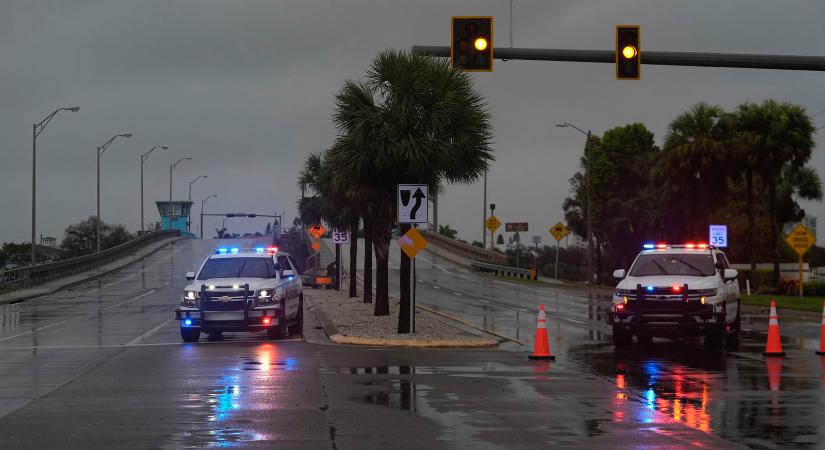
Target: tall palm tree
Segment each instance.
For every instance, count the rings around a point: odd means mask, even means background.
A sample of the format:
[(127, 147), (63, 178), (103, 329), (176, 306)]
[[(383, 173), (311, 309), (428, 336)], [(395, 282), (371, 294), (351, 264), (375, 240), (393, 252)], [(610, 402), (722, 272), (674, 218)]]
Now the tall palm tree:
[(743, 133), (755, 150), (752, 158), (754, 170), (765, 183), (767, 192), (768, 217), (771, 231), (770, 239), (773, 252), (774, 280), (779, 281), (779, 271), (780, 251), (778, 243), (779, 225), (777, 218), (778, 210), (778, 183), (783, 170), (788, 166), (801, 167), (811, 158), (814, 144), (812, 136), (815, 130), (808, 115), (802, 107), (788, 103), (779, 103), (773, 100), (767, 100), (760, 104), (747, 103), (739, 107), (738, 131)]
[[(375, 251), (378, 264), (376, 314), (388, 313), (387, 291), (389, 232), (395, 218), (395, 191), (398, 183), (419, 183), (428, 185), (430, 195), (437, 196), (445, 182), (473, 182), (482, 175), (493, 158), (489, 143), (491, 137), (490, 118), (485, 102), (474, 88), (467, 74), (454, 70), (448, 62), (414, 53), (388, 50), (381, 53), (374, 59), (363, 82), (348, 81), (337, 97), (335, 120), (341, 132), (354, 141), (342, 160), (347, 173), (360, 183), (371, 198)], [(409, 257), (401, 253), (401, 310), (399, 316), (399, 333), (409, 332)]]
[(670, 226), (681, 228), (679, 233), (681, 238), (695, 239), (701, 236), (710, 212), (714, 210), (727, 189), (727, 181), (737, 173), (736, 166), (732, 163), (735, 159), (727, 144), (730, 137), (730, 121), (726, 119), (726, 114), (720, 107), (706, 104), (702, 102), (695, 105), (688, 111), (677, 116), (669, 125), (662, 152), (659, 157), (655, 177), (662, 189), (663, 203), (669, 206)]

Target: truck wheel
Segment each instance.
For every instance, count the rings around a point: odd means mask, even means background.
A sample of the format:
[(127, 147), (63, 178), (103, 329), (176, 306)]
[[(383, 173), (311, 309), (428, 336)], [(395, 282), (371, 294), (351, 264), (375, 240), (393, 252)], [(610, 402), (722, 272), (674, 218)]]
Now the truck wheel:
[(724, 347), (725, 343), (725, 337), (724, 324), (723, 326), (717, 327), (711, 330), (707, 336), (705, 336), (704, 345), (706, 349), (720, 349)]
[(303, 317), (304, 313), (303, 308), (303, 299), (299, 303), (299, 307), (298, 312), (296, 316), (296, 323), (289, 327), (290, 334), (303, 334)]
[(739, 346), (739, 342), (741, 326), (741, 302), (737, 300), (737, 314), (733, 326), (733, 330), (726, 338), (725, 347), (729, 350), (738, 350)]
[(185, 342), (198, 342), (200, 335), (200, 328), (181, 327), (180, 329), (182, 340)]
[(630, 331), (622, 327), (613, 326), (613, 340), (614, 344), (617, 349), (630, 347), (632, 344), (632, 340), (633, 336)]
[(272, 340), (283, 339), (287, 337), (286, 329), (288, 328), (284, 325), (280, 325), (278, 326), (272, 326), (267, 329), (267, 333), (268, 339)]

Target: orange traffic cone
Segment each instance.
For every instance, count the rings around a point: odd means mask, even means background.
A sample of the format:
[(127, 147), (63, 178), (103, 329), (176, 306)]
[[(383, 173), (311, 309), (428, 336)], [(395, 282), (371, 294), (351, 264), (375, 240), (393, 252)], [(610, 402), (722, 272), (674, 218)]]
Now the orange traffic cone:
[(821, 338), (820, 343), (820, 347), (818, 351), (816, 351), (817, 356), (818, 355), (825, 355), (825, 302), (823, 302), (822, 326)]
[(778, 319), (776, 308), (776, 302), (772, 300), (770, 311), (768, 333), (768, 338), (766, 348), (762, 355), (773, 357), (783, 356), (786, 354), (782, 349)]
[(549, 340), (547, 332), (546, 317), (544, 308), (544, 304), (540, 304), (537, 323), (537, 327), (535, 335), (533, 353), (528, 356), (529, 359), (534, 360), (555, 360), (555, 356), (551, 355), (550, 351)]

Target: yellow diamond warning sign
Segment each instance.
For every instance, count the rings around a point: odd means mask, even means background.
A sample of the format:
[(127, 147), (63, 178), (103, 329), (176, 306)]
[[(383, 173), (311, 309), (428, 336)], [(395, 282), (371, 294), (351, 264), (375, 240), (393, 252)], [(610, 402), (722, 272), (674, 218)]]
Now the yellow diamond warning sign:
[(485, 222), (485, 224), (486, 228), (490, 230), (491, 232), (495, 232), (501, 225), (501, 222), (493, 215), (491, 215)]
[(565, 237), (569, 234), (569, 230), (560, 222), (559, 222), (549, 229), (549, 231), (554, 238), (559, 241)]
[(400, 237), (399, 241), (399, 245), (408, 257), (415, 258), (418, 252), (424, 249), (429, 244), (424, 238), (415, 228), (412, 228)]
[(805, 254), (816, 242), (816, 238), (803, 224), (797, 224), (791, 232), (786, 236), (785, 240), (791, 248), (792, 248), (801, 256)]

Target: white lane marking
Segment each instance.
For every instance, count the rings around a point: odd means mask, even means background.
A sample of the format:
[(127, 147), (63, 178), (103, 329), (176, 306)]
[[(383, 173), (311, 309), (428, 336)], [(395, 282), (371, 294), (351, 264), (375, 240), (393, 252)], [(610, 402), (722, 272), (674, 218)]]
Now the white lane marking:
[[(108, 284), (91, 290), (81, 294), (81, 296), (90, 294), (96, 292), (100, 290), (120, 283), (126, 280), (133, 278), (142, 273), (160, 264), (173, 256), (178, 252), (184, 248), (184, 246), (179, 246), (171, 253), (165, 257), (161, 259), (155, 263), (133, 274)], [(133, 261), (135, 262), (140, 259)]]
[(437, 285), (433, 285), (431, 286), (435, 289), (439, 289), (441, 288)]
[(126, 346), (131, 346), (137, 343), (150, 336), (156, 332), (176, 319), (174, 317), (165, 321), (157, 326), (135, 338), (126, 344)]
[(515, 307), (517, 308), (512, 308), (518, 311), (527, 313), (532, 312), (526, 309), (522, 308)]
[(464, 295), (458, 292), (453, 292), (453, 295), (460, 296)]
[(491, 303), (490, 302), (482, 299), (479, 299), (479, 302), (487, 304)]
[(33, 333), (49, 329), (61, 325), (75, 321), (93, 317), (100, 312), (112, 308), (124, 305), (138, 300), (155, 292), (155, 290), (153, 289), (145, 293), (132, 298), (123, 302), (101, 308), (91, 313), (69, 319), (64, 320), (32, 329), (13, 335), (1, 338), (0, 337), (0, 342), (2, 342), (13, 339)]
[(468, 277), (455, 272), (451, 272), (451, 271), (421, 256), (418, 256), (417, 259), (421, 260), (431, 265), (432, 266), (437, 268), (451, 275), (456, 276), (467, 280), (471, 279)]
[(559, 319), (579, 324), (584, 325), (587, 323), (582, 321), (581, 321), (564, 317), (560, 317)]

